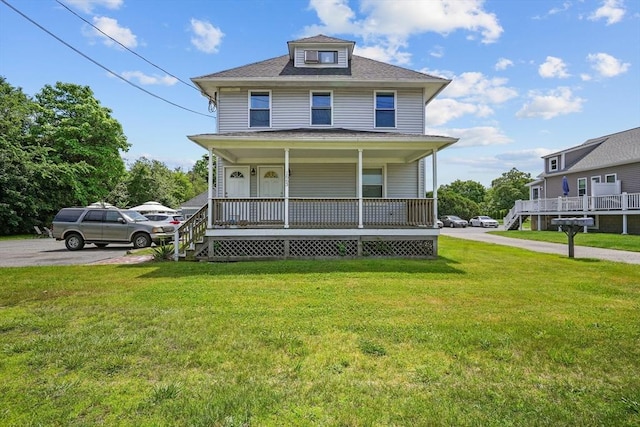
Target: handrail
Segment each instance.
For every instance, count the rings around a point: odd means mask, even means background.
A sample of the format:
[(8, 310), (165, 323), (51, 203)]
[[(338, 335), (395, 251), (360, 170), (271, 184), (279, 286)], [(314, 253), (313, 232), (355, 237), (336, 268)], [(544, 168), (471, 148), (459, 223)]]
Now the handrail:
[(188, 219), (175, 231), (174, 240), (174, 258), (177, 262), (180, 256), (186, 256), (186, 251), (190, 249), (195, 249), (195, 243), (199, 241), (203, 240), (206, 231), (207, 221), (207, 214), (208, 206), (206, 204)]

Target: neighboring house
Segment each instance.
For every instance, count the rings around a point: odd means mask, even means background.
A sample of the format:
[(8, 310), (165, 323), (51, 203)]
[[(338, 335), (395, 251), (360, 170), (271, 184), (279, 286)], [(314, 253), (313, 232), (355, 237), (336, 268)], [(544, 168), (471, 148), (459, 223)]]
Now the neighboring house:
[(354, 42), (320, 35), (288, 42), (288, 54), (263, 61), (191, 79), (217, 110), (217, 128), (215, 133), (188, 136), (191, 140), (209, 151), (209, 159), (217, 158), (217, 189), (213, 188), (212, 164), (210, 162), (209, 195), (206, 206), (183, 226), (179, 248), (188, 248), (183, 255), (197, 259), (218, 260), (386, 256), (433, 258), (437, 256), (438, 229), (436, 225), (436, 201), (425, 198), (428, 180), (436, 190), (437, 152), (456, 142), (455, 138), (425, 135), (425, 108), (447, 84), (448, 80), (354, 55)]
[(180, 210), (185, 221), (198, 212), (202, 207), (208, 203), (208, 191), (205, 191), (192, 198), (182, 204)]
[(517, 229), (525, 218), (531, 216), (531, 230), (549, 230), (558, 228), (551, 225), (551, 219), (561, 217), (594, 217), (594, 226), (587, 229), (602, 232), (629, 234), (640, 234), (640, 127), (636, 128), (588, 140), (582, 144), (544, 157), (544, 172), (538, 176), (536, 180), (528, 184), (530, 188), (530, 201), (518, 201), (505, 220), (505, 228)]

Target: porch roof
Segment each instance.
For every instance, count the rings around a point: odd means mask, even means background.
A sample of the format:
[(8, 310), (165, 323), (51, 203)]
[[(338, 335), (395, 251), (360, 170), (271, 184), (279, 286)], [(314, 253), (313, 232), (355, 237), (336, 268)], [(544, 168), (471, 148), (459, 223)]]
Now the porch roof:
[(251, 163), (282, 162), (285, 148), (290, 150), (290, 162), (295, 163), (315, 163), (319, 162), (349, 163), (356, 162), (358, 149), (363, 149), (363, 161), (368, 162), (409, 163), (430, 155), (458, 141), (458, 138), (417, 134), (407, 134), (388, 132), (378, 132), (341, 129), (290, 129), (243, 132), (235, 132), (220, 134), (203, 134), (188, 136), (189, 139), (206, 149), (212, 149), (215, 155), (233, 163)]

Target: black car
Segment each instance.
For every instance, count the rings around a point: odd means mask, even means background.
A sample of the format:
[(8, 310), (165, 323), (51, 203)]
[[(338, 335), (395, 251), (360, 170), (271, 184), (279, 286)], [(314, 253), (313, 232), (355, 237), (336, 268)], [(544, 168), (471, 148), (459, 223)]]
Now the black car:
[(440, 218), (440, 219), (443, 223), (444, 228), (445, 227), (452, 227), (450, 228), (459, 227), (465, 228), (468, 226), (468, 222), (465, 220), (460, 218), (460, 217), (453, 215), (445, 215)]

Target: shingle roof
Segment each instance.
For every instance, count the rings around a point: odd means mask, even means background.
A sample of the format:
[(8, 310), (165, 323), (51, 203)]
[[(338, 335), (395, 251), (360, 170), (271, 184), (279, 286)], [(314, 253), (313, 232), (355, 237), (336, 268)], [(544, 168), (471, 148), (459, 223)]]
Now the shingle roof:
[(325, 76), (329, 79), (334, 80), (336, 76), (343, 76), (348, 79), (359, 80), (408, 80), (423, 81), (436, 79), (445, 82), (449, 80), (359, 56), (353, 54), (349, 68), (320, 68), (294, 67), (289, 55), (281, 56), (203, 76), (195, 78), (193, 80), (208, 79), (222, 79), (255, 78), (279, 78), (283, 80), (310, 76), (321, 77)]
[(347, 138), (355, 138), (359, 137), (368, 139), (372, 138), (386, 140), (408, 139), (423, 140), (431, 138), (436, 138), (449, 139), (453, 141), (457, 139), (444, 136), (407, 133), (356, 130), (341, 128), (315, 129), (304, 128), (297, 128), (293, 129), (280, 129), (256, 131), (248, 131), (228, 132), (220, 134), (207, 134), (222, 139), (232, 137), (250, 137), (253, 139), (286, 139), (294, 137), (297, 138), (315, 138), (320, 137), (324, 139), (331, 138), (341, 140)]
[(640, 162), (640, 127), (593, 139), (587, 140), (582, 146), (593, 144), (598, 144), (595, 148), (569, 168), (568, 171), (590, 170), (615, 165)]
[(287, 43), (354, 43), (356, 42), (336, 38), (327, 36), (322, 34), (317, 35), (309, 37), (291, 41)]

